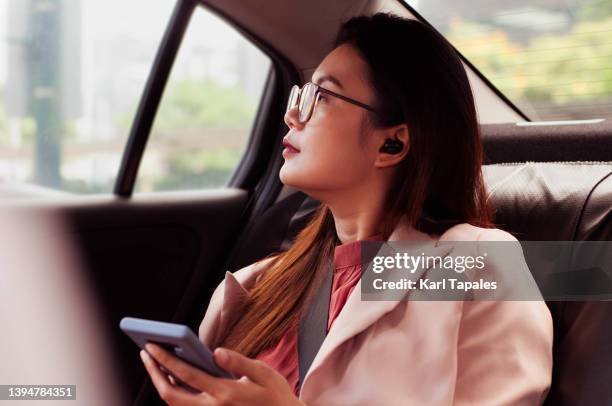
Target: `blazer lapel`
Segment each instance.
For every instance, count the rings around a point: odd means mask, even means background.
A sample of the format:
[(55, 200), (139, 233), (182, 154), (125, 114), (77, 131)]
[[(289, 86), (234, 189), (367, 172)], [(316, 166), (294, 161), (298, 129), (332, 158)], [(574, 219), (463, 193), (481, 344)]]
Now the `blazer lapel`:
[[(335, 350), (352, 337), (362, 332), (388, 312), (392, 311), (400, 302), (408, 299), (410, 291), (400, 300), (376, 300), (364, 301), (361, 297), (361, 280), (359, 280), (348, 298), (343, 308), (332, 325), (329, 331), (303, 380), (302, 391), (307, 390), (309, 378), (313, 376)], [(406, 226), (401, 222), (388, 239), (392, 241), (426, 240), (425, 246), (420, 246), (419, 253), (423, 252), (429, 255), (439, 255), (444, 257), (452, 250), (452, 246), (446, 245), (438, 247), (436, 239)], [(413, 277), (419, 277), (429, 269), (421, 267), (414, 273)]]
[(242, 308), (244, 304), (243, 299), (248, 290), (256, 281), (262, 268), (252, 267), (240, 270), (233, 273), (226, 270), (223, 286), (223, 291), (220, 300), (210, 303), (204, 323), (199, 330), (200, 339), (210, 347), (216, 347), (227, 331), (229, 327), (241, 313)]

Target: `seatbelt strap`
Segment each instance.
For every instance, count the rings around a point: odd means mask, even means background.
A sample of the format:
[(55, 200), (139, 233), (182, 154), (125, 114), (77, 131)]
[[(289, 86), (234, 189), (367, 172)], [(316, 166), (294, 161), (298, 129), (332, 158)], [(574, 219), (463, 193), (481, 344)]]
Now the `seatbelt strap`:
[(301, 318), (298, 330), (298, 352), (299, 376), (298, 387), (301, 389), (302, 382), (318, 351), (327, 334), (327, 327), (334, 269), (331, 263), (326, 273), (325, 278), (315, 295), (305, 315)]

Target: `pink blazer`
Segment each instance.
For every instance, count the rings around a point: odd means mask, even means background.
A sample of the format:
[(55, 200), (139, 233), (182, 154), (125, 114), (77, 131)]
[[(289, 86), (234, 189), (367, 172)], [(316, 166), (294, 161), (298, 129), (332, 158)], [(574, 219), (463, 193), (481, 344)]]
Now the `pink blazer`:
[[(303, 381), (300, 397), (308, 406), (324, 405), (540, 405), (544, 400), (551, 383), (553, 326), (551, 315), (544, 301), (361, 301), (359, 281), (332, 326)], [(225, 278), (215, 290), (199, 328), (199, 339), (213, 349), (241, 310), (240, 292), (249, 290), (257, 281), (268, 260), (247, 266), (233, 273), (226, 271)], [(483, 229), (464, 223), (450, 228), (440, 237), (440, 241), (495, 241), (504, 240), (517, 241), (510, 233), (497, 229)], [(388, 240), (399, 241), (432, 238), (400, 223)]]

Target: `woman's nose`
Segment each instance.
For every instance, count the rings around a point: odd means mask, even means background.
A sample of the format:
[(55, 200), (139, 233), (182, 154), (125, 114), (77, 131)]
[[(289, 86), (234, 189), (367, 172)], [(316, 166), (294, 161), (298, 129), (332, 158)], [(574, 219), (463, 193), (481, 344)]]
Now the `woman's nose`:
[(290, 129), (294, 129), (298, 130), (302, 128), (303, 128), (304, 124), (300, 123), (298, 117), (298, 107), (296, 106), (290, 109), (285, 113), (284, 120), (286, 124)]

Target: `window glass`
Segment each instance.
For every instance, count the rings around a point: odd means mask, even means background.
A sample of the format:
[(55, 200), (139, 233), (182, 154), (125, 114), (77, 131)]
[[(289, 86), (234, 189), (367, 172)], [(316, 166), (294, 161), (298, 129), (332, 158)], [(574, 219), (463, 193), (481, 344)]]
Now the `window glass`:
[(175, 0), (156, 0), (154, 8), (149, 0), (0, 0), (0, 181), (4, 191), (7, 184), (24, 189), (37, 185), (45, 188), (78, 193), (109, 193), (113, 189), (128, 133), (135, 112), (134, 108), (140, 97), (158, 46), (174, 6)]
[(189, 190), (224, 187), (237, 166), (246, 147), (270, 67), (270, 59), (224, 21), (202, 7), (198, 7), (193, 15), (174, 64), (160, 104), (140, 168), (134, 192)]
[(612, 118), (612, 0), (539, 0), (527, 2), (515, 0), (500, 1), (405, 0), (453, 43), (457, 49), (503, 93), (532, 120), (555, 120), (605, 118)]

